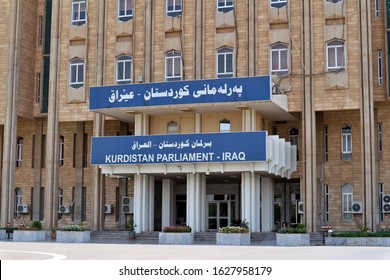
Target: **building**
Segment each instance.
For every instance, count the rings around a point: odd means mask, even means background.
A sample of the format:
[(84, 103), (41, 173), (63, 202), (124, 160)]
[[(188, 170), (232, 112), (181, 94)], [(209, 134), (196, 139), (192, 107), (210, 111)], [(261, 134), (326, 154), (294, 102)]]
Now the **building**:
[(386, 14), (390, 1), (346, 0), (195, 1), (187, 0), (65, 0), (9, 1), (1, 0), (0, 6), (4, 12), (1, 20), (0, 87), (4, 94), (0, 99), (1, 153), (1, 224), (28, 223), (40, 219), (46, 228), (81, 222), (93, 230), (125, 229), (128, 220), (134, 218), (139, 232), (160, 230), (165, 225), (188, 224), (196, 231), (210, 231), (245, 219), (253, 232), (275, 231), (280, 227), (304, 223), (310, 232), (320, 231), (322, 225), (332, 225), (334, 230), (355, 230), (359, 227), (367, 227), (375, 231), (390, 228), (390, 179), (386, 171), (390, 163), (390, 152), (385, 140), (390, 133), (387, 108), (389, 94), (387, 44), (389, 21)]

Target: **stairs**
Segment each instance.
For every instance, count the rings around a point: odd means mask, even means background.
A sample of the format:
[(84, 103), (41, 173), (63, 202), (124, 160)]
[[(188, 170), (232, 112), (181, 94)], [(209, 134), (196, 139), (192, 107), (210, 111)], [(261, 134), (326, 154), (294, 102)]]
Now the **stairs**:
[(314, 232), (310, 233), (310, 246), (324, 246), (323, 241), (323, 233), (321, 232), (317, 232), (313, 233)]
[(115, 240), (124, 240), (129, 238), (129, 232), (125, 230), (121, 231), (92, 231), (91, 234), (91, 239), (95, 239), (102, 240), (100, 239)]

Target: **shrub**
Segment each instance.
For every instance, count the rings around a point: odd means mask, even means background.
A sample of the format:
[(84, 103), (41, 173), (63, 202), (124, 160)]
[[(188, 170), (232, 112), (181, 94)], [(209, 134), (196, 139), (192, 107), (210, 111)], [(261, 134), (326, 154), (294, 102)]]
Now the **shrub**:
[(81, 225), (66, 225), (68, 226), (63, 226), (59, 229), (62, 231), (83, 231), (85, 230), (85, 226)]
[(190, 226), (167, 226), (163, 228), (163, 232), (171, 232), (175, 233), (179, 232), (190, 233), (192, 230)]
[(130, 231), (134, 231), (136, 226), (137, 226), (134, 222), (133, 218), (132, 220), (131, 218), (128, 223), (128, 230)]
[(218, 230), (219, 233), (247, 233), (249, 232), (249, 228), (244, 226), (228, 226), (220, 228)]
[(337, 233), (333, 232), (331, 236), (334, 237), (390, 237), (390, 231), (372, 232), (366, 232), (363, 231), (359, 232), (339, 232)]
[(307, 233), (307, 231), (306, 227), (302, 224), (298, 224), (295, 228), (282, 228), (277, 232), (284, 234), (298, 234)]
[(36, 220), (32, 222), (32, 229), (39, 230), (43, 229), (42, 228), (42, 223), (38, 220)]

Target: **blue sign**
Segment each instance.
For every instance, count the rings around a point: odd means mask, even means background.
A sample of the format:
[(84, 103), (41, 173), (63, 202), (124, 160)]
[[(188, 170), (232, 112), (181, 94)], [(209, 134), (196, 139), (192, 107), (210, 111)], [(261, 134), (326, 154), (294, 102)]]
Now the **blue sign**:
[(184, 134), (166, 135), (128, 136), (96, 137), (92, 137), (92, 143), (91, 164), (105, 165), (126, 164), (157, 164), (211, 162), (241, 162), (266, 161), (266, 147), (267, 131), (260, 131), (258, 132), (241, 132), (219, 133)]
[(232, 102), (254, 101), (271, 100), (271, 80), (270, 76), (259, 76), (255, 77), (233, 78), (201, 80), (152, 83), (144, 84), (133, 84), (95, 87), (90, 87), (90, 109), (127, 108), (147, 106), (166, 105), (175, 105), (209, 103)]

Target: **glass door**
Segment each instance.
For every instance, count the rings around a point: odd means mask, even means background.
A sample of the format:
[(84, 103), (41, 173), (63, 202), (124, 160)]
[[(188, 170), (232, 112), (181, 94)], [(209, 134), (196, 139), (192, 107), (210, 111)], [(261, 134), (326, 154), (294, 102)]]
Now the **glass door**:
[(208, 202), (208, 230), (216, 231), (220, 227), (222, 227), (230, 225), (230, 215), (231, 207), (230, 202), (220, 201), (211, 201), (213, 202)]

